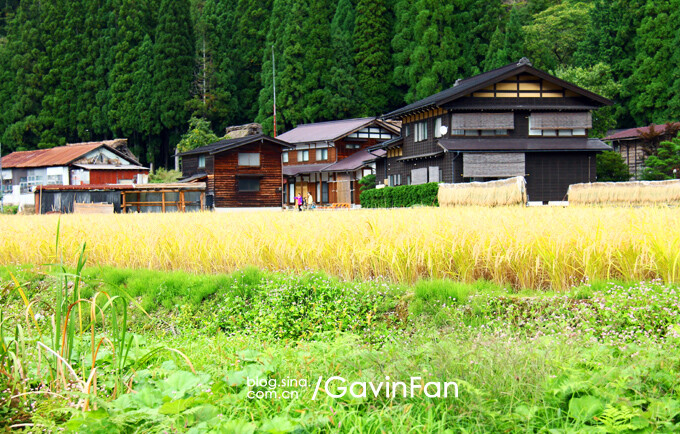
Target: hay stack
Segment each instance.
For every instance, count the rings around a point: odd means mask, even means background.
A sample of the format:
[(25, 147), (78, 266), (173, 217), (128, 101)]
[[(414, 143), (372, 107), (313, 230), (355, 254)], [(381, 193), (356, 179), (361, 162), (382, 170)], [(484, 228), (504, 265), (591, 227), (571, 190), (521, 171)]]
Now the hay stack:
[(649, 205), (680, 204), (680, 180), (670, 180), (666, 181), (646, 181), (624, 182), (607, 182), (576, 184), (570, 186), (568, 192), (569, 203), (581, 205)]
[(517, 205), (526, 204), (526, 183), (524, 177), (516, 177), (497, 181), (464, 183), (446, 184), (440, 184), (439, 188), (438, 197), (439, 204), (443, 207), (448, 206), (473, 205), (484, 206), (494, 206)]

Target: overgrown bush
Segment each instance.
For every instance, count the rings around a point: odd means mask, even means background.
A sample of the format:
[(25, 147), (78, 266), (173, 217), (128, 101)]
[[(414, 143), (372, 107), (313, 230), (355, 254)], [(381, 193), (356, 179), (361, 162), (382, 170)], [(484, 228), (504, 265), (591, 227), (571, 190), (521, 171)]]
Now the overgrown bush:
[(437, 206), (439, 205), (437, 197), (439, 188), (438, 183), (426, 183), (428, 184), (391, 187), (363, 191), (360, 196), (361, 204), (363, 208), (383, 208), (410, 207), (416, 205)]
[(18, 206), (16, 205), (4, 205), (2, 214), (17, 214), (18, 210)]

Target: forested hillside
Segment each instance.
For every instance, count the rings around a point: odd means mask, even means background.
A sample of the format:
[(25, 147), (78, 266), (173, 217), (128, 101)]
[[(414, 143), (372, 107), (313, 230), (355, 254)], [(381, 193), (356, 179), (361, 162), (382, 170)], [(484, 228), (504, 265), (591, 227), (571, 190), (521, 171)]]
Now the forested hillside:
[(261, 121), (267, 133), (272, 131), (272, 53), (275, 57), (278, 129), (280, 133), (300, 123), (366, 115), (378, 115), (451, 86), (455, 81), (529, 56), (534, 65), (618, 101), (616, 106), (596, 113), (597, 131), (680, 119), (680, 0), (524, 0), (227, 0), (5, 0), (0, 3), (0, 133), (4, 151), (54, 146), (72, 142), (127, 136), (142, 160), (166, 165), (191, 116), (206, 118), (220, 137), (227, 125)]

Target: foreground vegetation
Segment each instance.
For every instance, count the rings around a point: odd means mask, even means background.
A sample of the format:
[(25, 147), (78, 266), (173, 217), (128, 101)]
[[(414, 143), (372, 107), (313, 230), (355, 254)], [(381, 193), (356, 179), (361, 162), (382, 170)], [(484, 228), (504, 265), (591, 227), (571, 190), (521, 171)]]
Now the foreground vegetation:
[[(482, 279), (517, 288), (565, 290), (584, 281), (621, 279), (631, 281), (661, 279), (669, 284), (680, 282), (680, 221), (674, 208), (481, 208), (469, 207), (448, 209), (367, 210), (344, 212), (194, 214), (85, 216), (69, 215), (61, 217), (61, 251), (59, 259), (72, 266), (76, 263), (83, 242), (87, 243), (90, 263), (127, 268), (147, 268), (161, 270), (181, 270), (202, 273), (225, 273), (251, 265), (273, 271), (303, 272), (307, 270), (318, 270), (345, 279), (385, 279), (398, 283), (412, 283), (423, 277), (445, 278), (469, 283)], [(44, 264), (56, 261), (54, 245), (58, 216), (0, 216), (0, 264)]]
[[(677, 287), (655, 282), (597, 282), (580, 284), (566, 292), (520, 292), (481, 279), (469, 285), (446, 280), (423, 280), (412, 286), (396, 286), (382, 281), (346, 282), (317, 273), (291, 275), (250, 269), (214, 276), (117, 269), (108, 267), (83, 268), (83, 256), (75, 270), (56, 267), (0, 267), (2, 302), (0, 369), (0, 426), (38, 430), (64, 429), (69, 432), (376, 432), (674, 432), (680, 429), (680, 356), (675, 350), (680, 343), (680, 304)], [(331, 397), (322, 392), (313, 400), (316, 379), (336, 375), (353, 382), (409, 381), (410, 376), (427, 381), (457, 381), (459, 397), (429, 398), (422, 393), (406, 396)], [(247, 381), (255, 376), (279, 383), (254, 386)], [(283, 381), (293, 379), (307, 383), (282, 386)]]

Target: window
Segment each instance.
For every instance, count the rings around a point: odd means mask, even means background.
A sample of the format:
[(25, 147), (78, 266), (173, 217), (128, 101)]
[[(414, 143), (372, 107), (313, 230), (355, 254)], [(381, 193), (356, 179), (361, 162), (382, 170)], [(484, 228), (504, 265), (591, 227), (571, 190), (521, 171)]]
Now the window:
[(401, 175), (399, 174), (395, 174), (397, 175), (390, 175), (389, 178), (389, 186), (391, 187), (401, 185)]
[(47, 185), (60, 185), (63, 183), (62, 180), (62, 176), (60, 175), (48, 175), (47, 178)]
[(321, 185), (321, 202), (324, 203), (329, 203), (329, 188), (328, 182), (322, 182)]
[(407, 175), (406, 180), (406, 185), (411, 185), (411, 176), (409, 175)]
[(408, 125), (405, 125), (404, 130), (404, 137), (405, 137), (409, 136), (410, 132), (410, 125), (406, 124)]
[(441, 131), (442, 123), (442, 119), (443, 118), (439, 117), (435, 119), (434, 133), (434, 137), (436, 138), (440, 138), (442, 136)]
[(317, 149), (316, 152), (316, 160), (318, 161), (327, 160), (328, 158), (328, 149)]
[(465, 135), (465, 130), (461, 129), (456, 129), (451, 131), (451, 135), (456, 136), (460, 136)]
[(422, 121), (415, 124), (415, 142), (418, 142), (423, 141), (427, 139), (427, 121)]
[(260, 166), (260, 153), (238, 153), (238, 166), (253, 166), (255, 167)]
[(348, 149), (359, 149), (360, 147), (360, 145), (358, 144), (347, 144), (346, 147)]
[(583, 113), (563, 113), (560, 118), (560, 114), (550, 114), (540, 113), (529, 116), (529, 136), (561, 137), (582, 136), (586, 136), (586, 128), (556, 128), (560, 126), (582, 125), (590, 125), (590, 113), (581, 114)]
[(301, 150), (297, 151), (297, 158), (298, 162), (302, 162), (309, 161), (309, 151), (307, 150)]
[(206, 164), (206, 156), (204, 155), (199, 155), (198, 160), (198, 168), (205, 168)]
[(283, 152), (282, 157), (282, 162), (284, 163), (288, 163), (289, 161), (289, 159), (288, 152)]
[(238, 188), (239, 192), (256, 192), (260, 191), (260, 178), (238, 178)]

